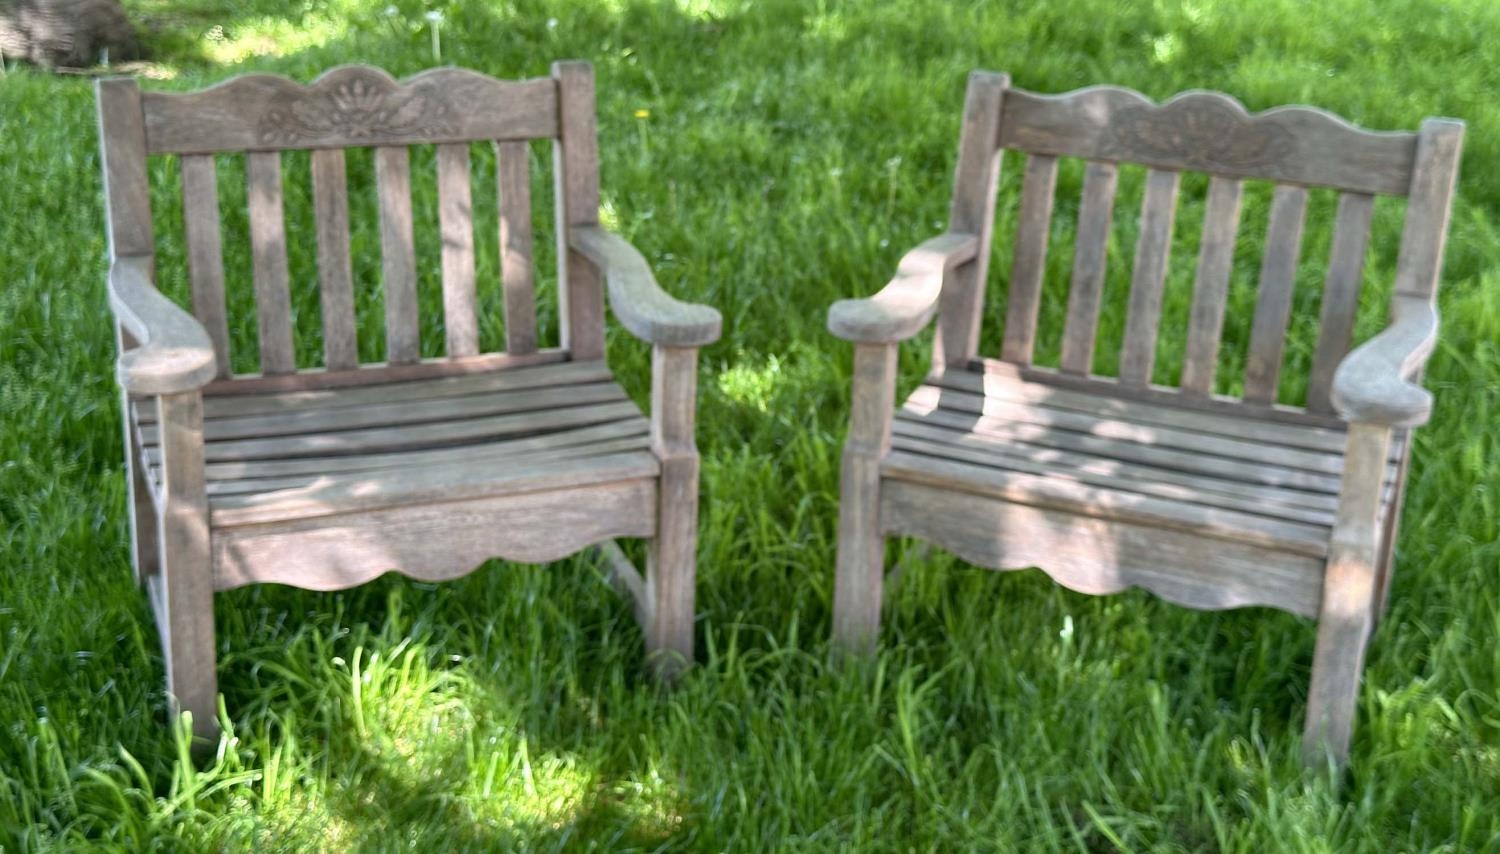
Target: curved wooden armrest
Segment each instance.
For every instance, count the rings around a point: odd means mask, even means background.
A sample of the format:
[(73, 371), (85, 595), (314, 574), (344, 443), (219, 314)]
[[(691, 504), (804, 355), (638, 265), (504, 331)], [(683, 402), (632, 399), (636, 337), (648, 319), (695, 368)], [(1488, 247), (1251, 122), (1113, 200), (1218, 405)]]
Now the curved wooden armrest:
[(717, 341), (721, 333), (722, 317), (713, 307), (679, 301), (661, 289), (641, 254), (624, 239), (597, 226), (573, 226), (569, 233), (569, 246), (599, 267), (605, 276), (610, 305), (624, 327), (638, 338), (652, 344), (674, 347), (701, 347)]
[(839, 300), (830, 308), (827, 325), (830, 332), (839, 338), (858, 343), (896, 343), (911, 337), (921, 331), (935, 314), (945, 273), (954, 267), (973, 259), (978, 249), (978, 238), (971, 234), (950, 232), (928, 240), (906, 254), (899, 264), (896, 277), (879, 292), (870, 298)]
[(140, 343), (138, 347), (120, 355), (117, 368), (120, 383), (129, 394), (154, 395), (184, 392), (200, 388), (215, 376), (216, 366), (211, 342), (201, 323), (160, 293), (151, 281), (149, 258), (123, 257), (115, 260), (110, 271), (108, 285), (110, 306), (116, 318)]
[(1347, 355), (1336, 370), (1330, 397), (1338, 413), (1348, 421), (1394, 427), (1413, 427), (1427, 422), (1432, 401), (1430, 393), (1411, 381), (1434, 348), (1439, 319), (1436, 307), (1425, 297), (1397, 295), (1392, 323), (1382, 332)]

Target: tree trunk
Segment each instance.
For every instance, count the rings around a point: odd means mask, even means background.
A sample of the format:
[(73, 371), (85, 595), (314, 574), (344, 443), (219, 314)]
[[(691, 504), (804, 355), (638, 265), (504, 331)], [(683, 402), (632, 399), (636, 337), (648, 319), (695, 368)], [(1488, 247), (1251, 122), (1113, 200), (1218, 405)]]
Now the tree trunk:
[(119, 0), (0, 0), (0, 49), (6, 61), (19, 59), (44, 67), (87, 67), (99, 63), (105, 51), (110, 62), (138, 58), (140, 49), (136, 35), (125, 14)]

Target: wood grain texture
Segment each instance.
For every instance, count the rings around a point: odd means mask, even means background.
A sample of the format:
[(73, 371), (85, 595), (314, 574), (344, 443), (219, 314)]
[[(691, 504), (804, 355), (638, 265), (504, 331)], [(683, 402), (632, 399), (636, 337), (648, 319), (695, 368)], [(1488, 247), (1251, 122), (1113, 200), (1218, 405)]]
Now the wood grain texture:
[[(212, 542), (216, 583), (221, 590), (253, 583), (282, 583), (310, 589), (333, 590), (356, 586), (391, 570), (425, 581), (441, 581), (463, 576), (491, 558), (531, 563), (555, 561), (596, 543), (619, 537), (649, 537), (655, 535), (656, 480), (649, 478), (578, 488), (562, 488), (457, 501), (396, 507), (307, 520), (216, 531)], [(433, 542), (443, 542), (444, 548), (433, 549)]]
[(591, 66), (582, 62), (555, 62), (551, 70), (557, 87), (559, 110), (558, 137), (554, 145), (555, 210), (562, 347), (579, 360), (602, 359), (604, 355), (603, 292), (599, 269), (570, 245), (574, 228), (598, 224), (599, 190), (594, 78)]
[(1057, 171), (1057, 158), (1047, 155), (1032, 155), (1028, 157), (1024, 178), (1011, 275), (1007, 291), (1007, 307), (1002, 342), (1002, 360), (1029, 365), (1035, 346), (1037, 320), (1040, 307)]
[(1266, 605), (1306, 616), (1316, 614), (1321, 559), (1272, 551), (1243, 543), (1204, 538), (1195, 534), (1047, 507), (1022, 504), (895, 479), (884, 485), (882, 495), (884, 530), (888, 535), (917, 537), (938, 544), (973, 564), (995, 569), (1041, 568), (1055, 581), (1075, 591), (1099, 596), (1138, 586), (1174, 603), (1200, 609), (1219, 609)]
[(506, 351), (513, 354), (533, 353), (537, 348), (534, 272), (534, 255), (528, 145), (523, 142), (501, 142), (496, 144), (499, 238), (505, 313)]
[(203, 326), (213, 345), (218, 377), (223, 378), (230, 376), (230, 364), (216, 171), (212, 156), (187, 155), (181, 158), (181, 172), (184, 234), (194, 314)]
[(146, 144), (141, 96), (137, 83), (133, 78), (114, 77), (96, 80), (95, 87), (109, 255), (111, 259), (129, 256), (151, 256), (154, 251), (154, 239), (146, 165)]
[(1330, 757), (1336, 766), (1346, 762), (1365, 650), (1373, 624), (1376, 595), (1376, 572), (1382, 519), (1379, 486), (1385, 470), (1391, 433), (1387, 427), (1355, 424), (1350, 427), (1345, 477), (1323, 583), (1303, 745), (1304, 763), (1315, 768)]
[(1251, 328), (1250, 347), (1246, 363), (1243, 396), (1248, 402), (1266, 404), (1276, 400), (1287, 329), (1294, 296), (1295, 283), (1307, 202), (1307, 191), (1303, 187), (1283, 186), (1276, 187), (1272, 202), (1259, 283), (1256, 309)]
[(419, 324), (416, 285), (415, 258), (408, 151), (401, 147), (382, 147), (375, 150), (375, 160), (382, 240), (382, 262), (387, 336), (386, 342), (387, 360), (393, 364), (411, 364), (420, 358)]
[(645, 260), (635, 248), (622, 238), (597, 226), (578, 226), (572, 228), (567, 244), (573, 254), (586, 260), (593, 269), (602, 273), (607, 284), (610, 305), (621, 325), (638, 338), (652, 344), (673, 348), (705, 346), (717, 340), (721, 332), (722, 318), (718, 311), (708, 306), (686, 303), (675, 299), (659, 287)]
[(239, 375), (230, 380), (213, 382), (204, 389), (206, 394), (233, 396), (277, 392), (335, 388), (466, 375), (518, 367), (557, 363), (567, 360), (567, 352), (553, 348), (528, 354), (488, 353), (462, 359), (432, 358), (409, 363), (395, 364), (383, 362), (361, 364), (352, 369), (333, 371), (317, 368), (305, 369), (294, 374), (269, 376), (255, 374)]
[(439, 200), (439, 220), (442, 248), (441, 257), (446, 353), (449, 357), (471, 356), (480, 352), (475, 302), (475, 269), (472, 203), (469, 179), (470, 163), (468, 143), (450, 143), (437, 146), (437, 181)]
[(648, 542), (645, 593), (651, 619), (645, 628), (647, 650), (654, 673), (662, 679), (676, 679), (692, 662), (698, 508), (699, 456), (694, 434), (697, 387), (697, 348), (656, 345), (652, 356), (651, 447), (661, 466), (657, 511), (657, 534)]
[(1304, 106), (1283, 107), (1252, 115), (1236, 100), (1219, 92), (1183, 92), (1159, 106), (1137, 92), (1114, 86), (1094, 86), (1059, 95), (1042, 95), (1015, 89), (1007, 95), (1000, 133), (1000, 145), (1035, 153), (1137, 163), (1161, 170), (1206, 172), (1227, 177), (1255, 178), (1302, 185), (1320, 185), (1361, 192), (1403, 195), (1408, 191), (1416, 140), (1415, 134), (1374, 132), (1360, 129), (1329, 113)]
[(120, 354), (117, 364), (117, 378), (122, 388), (131, 395), (152, 395), (178, 393), (201, 388), (213, 378), (217, 371), (212, 345), (207, 333), (198, 321), (158, 291), (152, 281), (152, 260), (148, 257), (119, 257), (111, 266), (108, 284), (109, 304), (117, 322), (135, 346)]
[(833, 616), (833, 643), (844, 654), (869, 654), (877, 643), (883, 594), (885, 537), (880, 518), (881, 460), (890, 452), (892, 411), (894, 401), (897, 349), (895, 344), (856, 344), (854, 350), (854, 378), (849, 429), (843, 451)]
[(248, 74), (190, 94), (148, 92), (143, 99), (147, 150), (151, 153), (197, 153), (302, 148), (335, 148), (551, 137), (558, 133), (557, 89), (550, 78), (503, 82), (465, 69), (447, 68), (429, 70), (399, 82), (380, 69), (367, 66), (343, 66), (330, 70), (306, 87), (278, 75)]
[(894, 343), (915, 335), (929, 323), (937, 309), (946, 277), (958, 266), (972, 261), (979, 244), (977, 236), (950, 232), (928, 240), (903, 256), (894, 279), (871, 298), (839, 300), (830, 308), (827, 325), (833, 335), (852, 342), (869, 343)]
[(1108, 244), (1113, 218), (1113, 207), (1117, 184), (1117, 167), (1111, 163), (1091, 162), (1086, 166), (1075, 241), (1075, 253), (1061, 355), (1060, 370), (1082, 376), (1091, 372), (1108, 254)]
[(212, 743), (218, 736), (215, 630), (212, 602), (213, 587), (208, 510), (204, 481), (201, 395), (195, 392), (158, 396), (158, 417), (165, 462), (163, 468), (163, 508), (159, 518), (160, 574), (153, 578), (157, 596), (157, 619), (163, 645), (169, 698), (173, 712), (191, 712), (193, 737)]
[(964, 365), (977, 354), (984, 293), (991, 250), (995, 201), (1000, 171), (1000, 158), (996, 143), (1003, 98), (1010, 85), (1009, 75), (978, 71), (969, 74), (950, 211), (949, 232), (975, 235), (978, 241), (972, 263), (956, 266), (945, 278), (940, 302), (938, 335), (934, 344), (934, 365)]
[(290, 373), (296, 369), (292, 338), (292, 321), (289, 289), (287, 252), (282, 201), (282, 180), (279, 154), (272, 152), (253, 152), (247, 155), (246, 170), (248, 189), (250, 235), (257, 313), (261, 371), (266, 374)]
[(1122, 384), (1140, 387), (1150, 384), (1154, 365), (1157, 337), (1179, 185), (1179, 174), (1153, 169), (1148, 174), (1142, 207), (1123, 345), (1120, 359), (1119, 378)]
[(350, 370), (358, 365), (358, 353), (351, 264), (346, 172), (344, 152), (338, 149), (324, 149), (311, 152), (311, 166), (325, 361), (328, 370)]
[(1210, 180), (1203, 229), (1180, 386), (1185, 394), (1203, 397), (1209, 395), (1213, 390), (1241, 205), (1242, 189), (1238, 180), (1215, 176)]
[(1409, 199), (1396, 274), (1395, 293), (1433, 297), (1437, 290), (1464, 133), (1464, 123), (1451, 119), (1426, 119), (1421, 126), (1409, 191)]
[(1330, 257), (1320, 309), (1320, 329), (1307, 391), (1307, 407), (1310, 411), (1328, 413), (1333, 411), (1330, 395), (1334, 373), (1351, 346), (1369, 239), (1374, 197), (1366, 194), (1345, 193), (1340, 196)]

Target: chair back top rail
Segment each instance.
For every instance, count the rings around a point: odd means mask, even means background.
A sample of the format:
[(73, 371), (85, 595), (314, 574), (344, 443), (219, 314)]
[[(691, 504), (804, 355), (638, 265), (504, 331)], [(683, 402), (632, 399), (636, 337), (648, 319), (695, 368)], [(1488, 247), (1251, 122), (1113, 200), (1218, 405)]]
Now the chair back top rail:
[(1162, 170), (1203, 172), (1221, 176), (1330, 187), (1356, 192), (1407, 195), (1410, 186), (1418, 134), (1411, 132), (1378, 132), (1361, 129), (1327, 111), (1305, 106), (1286, 106), (1253, 115), (1231, 95), (1207, 91), (1187, 91), (1158, 104), (1137, 92), (1117, 86), (1094, 86), (1059, 95), (1044, 95), (1013, 88), (1005, 93), (997, 145), (1032, 153), (1139, 164)]
[(399, 82), (380, 68), (352, 65), (333, 68), (306, 86), (284, 77), (264, 74), (245, 75), (199, 91), (187, 93), (145, 92), (141, 95), (147, 154), (361, 147), (546, 138), (558, 135), (557, 82), (553, 79), (501, 80), (461, 68), (430, 69)]

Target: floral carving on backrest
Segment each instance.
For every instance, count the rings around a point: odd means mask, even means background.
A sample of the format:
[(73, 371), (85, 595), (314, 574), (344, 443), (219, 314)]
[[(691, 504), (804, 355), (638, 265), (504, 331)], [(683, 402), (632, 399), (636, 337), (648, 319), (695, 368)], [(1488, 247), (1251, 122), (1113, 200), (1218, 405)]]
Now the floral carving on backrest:
[(1298, 141), (1289, 129), (1265, 117), (1252, 117), (1234, 102), (1222, 96), (1203, 93), (1189, 93), (1160, 106), (1142, 105), (1119, 110), (1106, 132), (1106, 148), (1131, 152), (1143, 160), (1181, 161), (1193, 168), (1209, 171), (1220, 168), (1251, 171), (1273, 165), (1294, 154)]
[(440, 94), (428, 87), (418, 90), (400, 84), (374, 68), (345, 68), (329, 73), (308, 88), (276, 94), (257, 126), (257, 137), (263, 144), (284, 145), (316, 143), (321, 139), (435, 135), (453, 133), (457, 124), (455, 108)]

